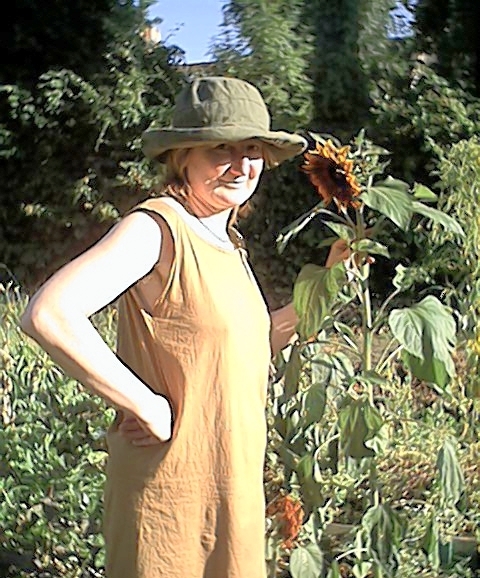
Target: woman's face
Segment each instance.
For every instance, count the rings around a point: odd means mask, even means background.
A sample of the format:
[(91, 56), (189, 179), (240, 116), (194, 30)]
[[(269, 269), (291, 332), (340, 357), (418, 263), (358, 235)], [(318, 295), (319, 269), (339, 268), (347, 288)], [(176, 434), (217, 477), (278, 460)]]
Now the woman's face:
[(241, 205), (251, 197), (257, 186), (264, 164), (262, 143), (254, 138), (236, 143), (227, 143), (212, 147), (199, 147), (191, 149), (188, 153), (186, 164), (186, 176), (191, 189), (190, 194), (197, 203), (213, 210), (219, 211), (232, 208)]

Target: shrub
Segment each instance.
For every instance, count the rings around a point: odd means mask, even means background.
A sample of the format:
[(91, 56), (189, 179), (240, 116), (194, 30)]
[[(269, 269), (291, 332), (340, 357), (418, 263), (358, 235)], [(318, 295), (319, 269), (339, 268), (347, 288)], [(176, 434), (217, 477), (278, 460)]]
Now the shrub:
[[(16, 577), (35, 575), (56, 578), (98, 577), (102, 575), (103, 543), (100, 531), (105, 458), (105, 431), (112, 418), (112, 413), (101, 400), (88, 393), (76, 382), (63, 375), (47, 354), (21, 332), (18, 325), (20, 311), (26, 306), (26, 298), (19, 290), (1, 286), (0, 291), (0, 385), (2, 405), (2, 426), (0, 430), (0, 447), (2, 455), (0, 517), (2, 530), (0, 540), (0, 566), (17, 565)], [(112, 344), (114, 339), (115, 310), (111, 309), (96, 317), (95, 321), (102, 335)]]

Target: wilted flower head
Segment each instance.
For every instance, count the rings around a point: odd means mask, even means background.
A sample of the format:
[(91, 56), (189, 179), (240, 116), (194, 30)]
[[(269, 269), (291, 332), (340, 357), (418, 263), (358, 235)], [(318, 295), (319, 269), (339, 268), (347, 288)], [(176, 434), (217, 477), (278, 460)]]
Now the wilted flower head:
[(361, 204), (356, 199), (362, 191), (353, 172), (353, 161), (348, 158), (350, 146), (336, 147), (331, 140), (327, 140), (324, 145), (317, 141), (315, 150), (310, 150), (304, 154), (305, 162), (302, 169), (308, 176), (327, 206), (332, 200), (336, 203), (337, 207), (345, 209), (349, 206), (357, 207)]
[(290, 495), (279, 495), (267, 506), (267, 515), (271, 516), (276, 518), (279, 525), (279, 532), (283, 539), (282, 547), (290, 549), (292, 546), (298, 535), (303, 522), (304, 512), (300, 500)]

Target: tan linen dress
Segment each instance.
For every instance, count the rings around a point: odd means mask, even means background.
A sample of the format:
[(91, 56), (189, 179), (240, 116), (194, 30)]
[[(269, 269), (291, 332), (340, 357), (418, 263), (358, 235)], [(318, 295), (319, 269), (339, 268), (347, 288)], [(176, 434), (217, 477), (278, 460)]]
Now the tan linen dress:
[(180, 205), (171, 199), (150, 199), (136, 208), (160, 216), (171, 232), (174, 243), (174, 259), (166, 287), (160, 285), (158, 267), (128, 290), (120, 299), (118, 355), (145, 383), (171, 401), (175, 417), (173, 438), (170, 442), (148, 447), (134, 447), (118, 433), (118, 424), (122, 418), (121, 411), (108, 433), (109, 455), (105, 496), (104, 532), (107, 548), (107, 578), (265, 578), (263, 462), (266, 442), (265, 402), (270, 356), (270, 320), (264, 300), (240, 249), (224, 250), (203, 238), (186, 222), (191, 218)]

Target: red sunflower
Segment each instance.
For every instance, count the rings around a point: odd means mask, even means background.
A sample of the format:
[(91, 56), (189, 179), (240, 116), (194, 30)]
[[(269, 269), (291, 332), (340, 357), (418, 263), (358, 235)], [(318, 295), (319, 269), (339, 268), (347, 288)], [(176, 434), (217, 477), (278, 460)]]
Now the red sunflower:
[(337, 207), (345, 209), (350, 206), (356, 208), (361, 204), (356, 199), (361, 191), (360, 186), (353, 172), (353, 161), (347, 158), (351, 147), (345, 146), (338, 149), (333, 144), (331, 140), (327, 140), (325, 144), (316, 143), (316, 149), (308, 151), (304, 156), (306, 163), (301, 167), (316, 188), (319, 195), (324, 201), (327, 206), (333, 201), (336, 203)]

